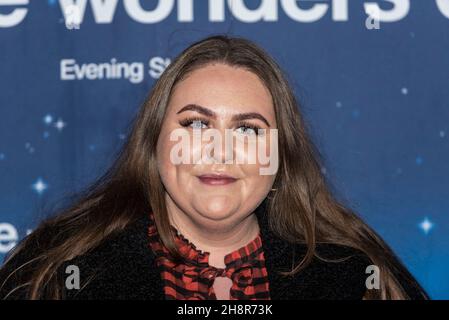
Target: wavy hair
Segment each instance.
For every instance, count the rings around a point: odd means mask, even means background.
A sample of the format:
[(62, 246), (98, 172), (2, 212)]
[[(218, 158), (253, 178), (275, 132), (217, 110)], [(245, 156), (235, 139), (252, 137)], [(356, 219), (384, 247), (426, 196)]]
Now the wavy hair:
[(171, 230), (164, 197), (165, 191), (157, 170), (156, 159), (156, 145), (170, 96), (175, 85), (196, 69), (211, 63), (221, 63), (251, 71), (259, 77), (271, 94), (278, 128), (279, 150), (279, 168), (273, 185), (278, 191), (266, 199), (269, 225), (273, 232), (288, 242), (301, 242), (307, 244), (307, 252), (302, 261), (291, 270), (290, 274), (300, 272), (316, 254), (316, 243), (329, 243), (345, 245), (364, 251), (380, 270), (381, 288), (373, 294), (367, 295), (367, 299), (409, 299), (399, 279), (405, 279), (427, 298), (426, 294), (395, 255), (387, 244), (349, 208), (341, 203), (332, 195), (329, 184), (321, 171), (321, 156), (309, 137), (299, 104), (296, 100), (286, 76), (276, 62), (262, 48), (247, 39), (222, 35), (214, 35), (192, 44), (178, 55), (158, 79), (133, 121), (133, 125), (123, 147), (109, 169), (93, 183), (77, 195), (77, 199), (53, 216), (45, 220), (17, 246), (5, 265), (22, 252), (32, 243), (39, 243), (39, 250), (28, 255), (27, 261), (13, 271), (17, 280), (16, 290), (26, 290), (28, 299), (59, 299), (63, 297), (56, 271), (64, 262), (86, 253), (121, 231), (151, 209), (154, 214), (156, 224), (163, 243), (174, 256), (179, 257)]

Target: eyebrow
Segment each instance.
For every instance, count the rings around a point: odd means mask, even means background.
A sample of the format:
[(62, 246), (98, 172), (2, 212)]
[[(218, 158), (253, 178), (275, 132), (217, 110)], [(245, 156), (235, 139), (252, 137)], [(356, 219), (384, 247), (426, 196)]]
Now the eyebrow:
[(265, 123), (266, 125), (270, 127), (270, 125), (266, 118), (264, 117), (259, 113), (253, 112), (249, 112), (251, 113), (243, 113), (234, 115), (232, 118), (233, 121), (241, 121), (251, 119), (258, 119)]
[[(199, 105), (195, 104), (188, 104), (181, 109), (176, 113), (179, 114), (186, 111), (194, 111), (209, 117), (216, 118), (216, 113), (213, 111), (209, 109)], [(242, 113), (233, 115), (232, 118), (233, 121), (239, 121), (251, 119), (258, 119), (265, 123), (267, 126), (271, 126), (270, 125), (266, 118), (259, 113), (255, 112), (250, 112), (248, 113)]]
[(186, 111), (195, 111), (202, 114), (206, 116), (215, 118), (216, 116), (215, 112), (209, 109), (196, 104), (188, 104), (185, 106), (176, 113), (179, 114)]

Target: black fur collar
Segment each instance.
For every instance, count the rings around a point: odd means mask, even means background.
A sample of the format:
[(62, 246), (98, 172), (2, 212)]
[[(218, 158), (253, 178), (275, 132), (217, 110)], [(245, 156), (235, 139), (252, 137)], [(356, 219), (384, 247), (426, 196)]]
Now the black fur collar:
[[(269, 228), (266, 211), (258, 209), (256, 213), (258, 217), (263, 244), (269, 281), (271, 299), (275, 300), (284, 299), (361, 299), (366, 291), (365, 281), (368, 275), (365, 271), (366, 267), (371, 263), (367, 256), (356, 250), (346, 247), (334, 245), (318, 245), (317, 249), (321, 256), (333, 259), (348, 258), (340, 262), (325, 262), (316, 258), (313, 262), (302, 271), (291, 277), (282, 276), (277, 272), (291, 270), (293, 259), (298, 263), (306, 250), (305, 245), (292, 245), (276, 236)], [(64, 278), (65, 265), (73, 264), (79, 266), (81, 277), (81, 290), (66, 290), (66, 299), (141, 299), (164, 300), (163, 285), (160, 275), (160, 271), (155, 264), (155, 257), (149, 247), (147, 234), (149, 219), (145, 216), (118, 236), (106, 242), (94, 250), (66, 263), (60, 271), (60, 277)]]

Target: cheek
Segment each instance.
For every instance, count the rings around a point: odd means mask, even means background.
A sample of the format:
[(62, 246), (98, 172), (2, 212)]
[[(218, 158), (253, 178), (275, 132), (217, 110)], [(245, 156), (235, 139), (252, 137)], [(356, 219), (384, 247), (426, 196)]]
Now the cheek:
[(163, 131), (162, 130), (158, 139), (156, 151), (157, 157), (158, 168), (161, 169), (165, 168), (167, 161), (166, 162), (167, 154), (169, 157), (169, 151), (170, 147), (169, 145), (170, 141), (169, 140), (169, 136)]
[(240, 146), (235, 149), (236, 158), (245, 159), (244, 163), (239, 165), (242, 171), (244, 171), (245, 176), (253, 182), (259, 182), (266, 185), (272, 183), (276, 174), (278, 165), (278, 157), (277, 138), (276, 134), (270, 134), (253, 141), (244, 145), (244, 147)]
[(248, 197), (257, 196), (265, 196), (270, 190), (274, 181), (275, 175), (261, 175), (259, 170), (261, 166), (258, 164), (249, 165), (251, 164), (240, 165), (240, 167), (245, 177), (243, 186), (244, 190), (243, 191)]
[(177, 164), (172, 161), (172, 150), (175, 149), (174, 147), (179, 144), (179, 141), (170, 141), (170, 131), (162, 131), (160, 137), (158, 141), (157, 152), (157, 156), (158, 170), (162, 180), (162, 182), (168, 191), (179, 192), (179, 189), (183, 189), (183, 185), (188, 183), (187, 178), (188, 180), (189, 173), (191, 169), (191, 165), (187, 164)]
[(170, 141), (170, 133), (163, 130), (160, 135), (158, 140), (157, 151), (157, 156), (158, 170), (162, 180), (163, 184), (167, 187), (175, 181), (173, 180), (176, 176), (176, 167), (170, 159), (170, 151), (175, 143), (175, 141)]

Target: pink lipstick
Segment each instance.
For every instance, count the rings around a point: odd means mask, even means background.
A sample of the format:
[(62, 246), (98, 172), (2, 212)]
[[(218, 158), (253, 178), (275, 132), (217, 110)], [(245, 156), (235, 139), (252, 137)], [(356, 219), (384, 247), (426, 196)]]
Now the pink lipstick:
[(198, 177), (201, 182), (208, 185), (226, 185), (234, 182), (238, 180), (237, 179), (231, 176), (224, 174), (205, 174), (203, 175), (198, 176)]

